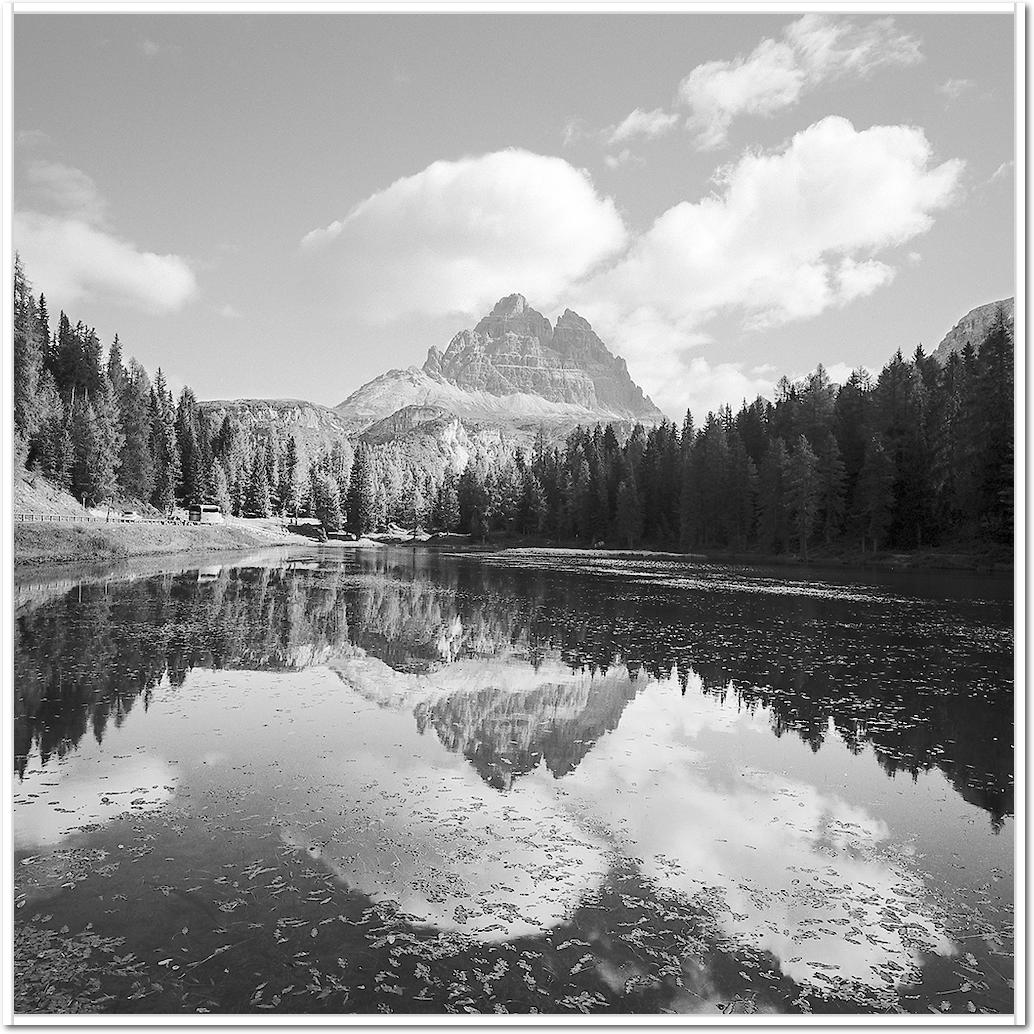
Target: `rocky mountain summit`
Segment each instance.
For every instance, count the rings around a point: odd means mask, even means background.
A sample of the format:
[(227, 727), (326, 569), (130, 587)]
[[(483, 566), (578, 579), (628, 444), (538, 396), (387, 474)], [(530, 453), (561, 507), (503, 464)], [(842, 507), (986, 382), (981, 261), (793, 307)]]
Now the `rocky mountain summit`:
[(968, 341), (976, 350), (987, 336), (1000, 311), (1010, 333), (1013, 333), (1015, 298), (1007, 298), (979, 306), (969, 311), (944, 337), (932, 355), (944, 364), (952, 353), (963, 349)]
[(444, 351), (430, 347), (424, 366), (390, 371), (361, 387), (335, 409), (352, 433), (359, 433), (403, 410), (407, 413), (399, 418), (411, 430), (413, 417), (426, 410), (431, 420), (439, 418), (443, 410), (465, 421), (520, 432), (532, 432), (542, 425), (560, 434), (580, 423), (657, 424), (662, 414), (630, 377), (624, 360), (610, 352), (585, 319), (567, 308), (554, 325), (517, 293), (501, 299), (473, 329), (457, 332)]

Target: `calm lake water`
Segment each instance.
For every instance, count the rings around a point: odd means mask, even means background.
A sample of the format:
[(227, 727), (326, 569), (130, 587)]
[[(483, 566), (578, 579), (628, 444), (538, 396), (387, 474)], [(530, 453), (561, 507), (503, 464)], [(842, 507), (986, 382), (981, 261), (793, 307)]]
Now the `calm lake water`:
[(16, 1008), (126, 1012), (1011, 1012), (1013, 1007), (1013, 622), (1011, 582), (975, 576), (796, 571), (540, 552), (467, 555), (390, 547), (368, 551), (294, 550), (170, 572), (141, 563), (88, 579), (23, 577), (16, 591), (15, 784)]

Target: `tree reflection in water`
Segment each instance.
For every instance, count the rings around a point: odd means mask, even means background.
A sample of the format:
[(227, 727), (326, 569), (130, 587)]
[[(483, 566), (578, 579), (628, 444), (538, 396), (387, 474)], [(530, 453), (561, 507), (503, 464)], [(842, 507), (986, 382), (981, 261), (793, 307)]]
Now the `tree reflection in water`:
[[(411, 708), (421, 731), (432, 729), (447, 748), (464, 754), (486, 782), (501, 791), (540, 765), (558, 778), (573, 772), (603, 735), (615, 730), (643, 672), (654, 679), (676, 678), (732, 707), (767, 711), (773, 735), (795, 734), (818, 752), (832, 727), (856, 754), (868, 744), (886, 775), (941, 769), (963, 799), (987, 811), (996, 830), (1013, 810), (1011, 604), (881, 592), (795, 592), (790, 577), (774, 592), (770, 580), (745, 576), (743, 586), (681, 578), (687, 567), (673, 562), (659, 581), (622, 577), (621, 572), (510, 568), (428, 551), (384, 550), (340, 558), (210, 568), (125, 582), (87, 582), (51, 600), (22, 608), (15, 622), (15, 769), (20, 775), (33, 752), (44, 762), (69, 751), (88, 733), (101, 742), (110, 721), (117, 727), (135, 706), (149, 707), (151, 691), (163, 681), (181, 686), (191, 669), (293, 670), (328, 664), (359, 690), (376, 665), (376, 692)], [(539, 673), (526, 689), (496, 686), (515, 663)]]

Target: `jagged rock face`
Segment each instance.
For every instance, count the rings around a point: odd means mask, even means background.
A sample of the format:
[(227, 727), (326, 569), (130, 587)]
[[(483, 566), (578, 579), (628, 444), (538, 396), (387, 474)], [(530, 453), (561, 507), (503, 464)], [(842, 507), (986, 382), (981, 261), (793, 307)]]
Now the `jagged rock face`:
[(539, 426), (568, 430), (579, 423), (608, 422), (623, 424), (660, 422), (662, 414), (631, 379), (624, 360), (611, 354), (586, 320), (567, 309), (555, 325), (528, 304), (521, 294), (506, 296), (472, 329), (457, 333), (444, 351), (432, 346), (422, 367), (390, 371), (359, 389), (336, 408), (347, 425), (359, 432), (397, 411), (414, 407), (437, 407), (484, 426), (531, 432)]
[(287, 399), (204, 400), (200, 405), (218, 427), (227, 414), (232, 413), (239, 421), (244, 429), (261, 437), (268, 436), (276, 430), (291, 433), (306, 456), (313, 457), (323, 449), (332, 447), (335, 442), (341, 442), (350, 457), (351, 449), (346, 438), (348, 429), (337, 413), (330, 408), (301, 400)]
[(947, 333), (933, 354), (941, 363), (945, 363), (951, 354), (962, 350), (968, 342), (975, 350), (984, 341), (1000, 312), (1010, 332), (1013, 333), (1015, 301), (1013, 297), (985, 304), (971, 310)]
[(532, 394), (551, 401), (576, 405), (591, 410), (604, 410), (632, 419), (659, 420), (661, 415), (630, 378), (624, 361), (610, 353), (586, 320), (569, 309), (559, 318), (555, 329), (540, 312), (528, 306), (524, 297), (518, 294), (505, 297), (471, 330), (460, 331), (452, 340), (444, 354), (432, 347), (422, 370), (430, 375), (441, 377), (466, 390), (485, 391), (493, 395)]

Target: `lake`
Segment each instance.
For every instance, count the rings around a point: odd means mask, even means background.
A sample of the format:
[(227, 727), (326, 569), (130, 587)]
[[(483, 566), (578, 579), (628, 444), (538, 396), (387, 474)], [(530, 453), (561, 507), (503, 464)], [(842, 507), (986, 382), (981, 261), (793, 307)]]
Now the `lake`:
[(14, 842), (16, 1011), (362, 1013), (1013, 1012), (1013, 613), (1011, 580), (980, 575), (731, 567), (660, 557), (533, 551), (469, 554), (407, 548), (344, 550), (310, 548), (171, 566), (168, 559), (79, 575), (23, 575), (16, 589)]

